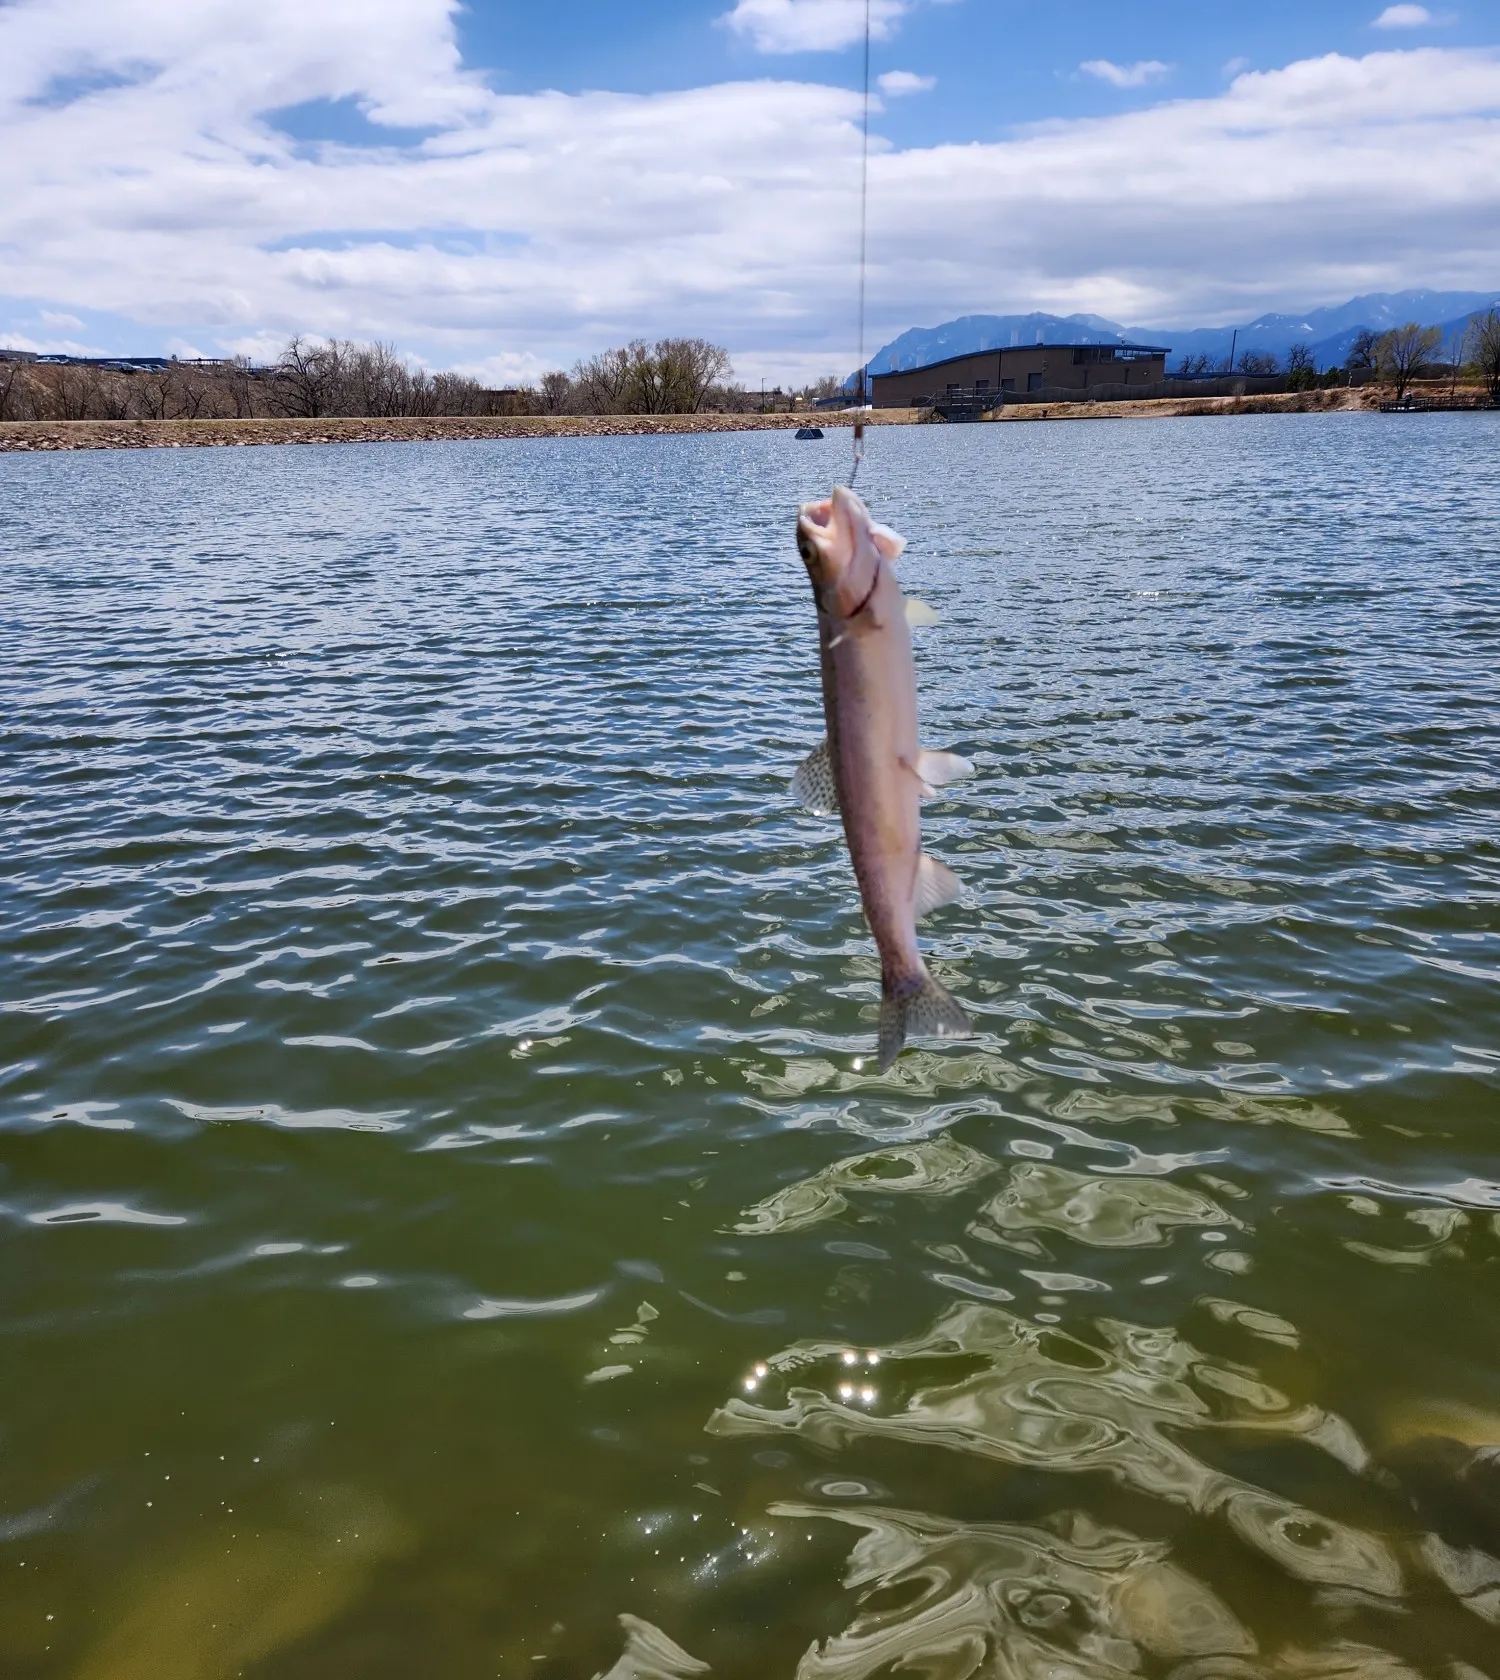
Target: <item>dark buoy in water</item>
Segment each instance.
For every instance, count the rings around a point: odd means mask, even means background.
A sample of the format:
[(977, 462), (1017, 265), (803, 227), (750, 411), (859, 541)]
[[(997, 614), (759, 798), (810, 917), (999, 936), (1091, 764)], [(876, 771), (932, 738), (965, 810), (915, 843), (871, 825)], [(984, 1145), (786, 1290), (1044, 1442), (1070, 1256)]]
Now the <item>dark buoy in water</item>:
[(823, 432), (819, 427), (805, 425), (798, 428), (795, 434), (795, 438), (800, 441), (819, 440), (825, 436)]

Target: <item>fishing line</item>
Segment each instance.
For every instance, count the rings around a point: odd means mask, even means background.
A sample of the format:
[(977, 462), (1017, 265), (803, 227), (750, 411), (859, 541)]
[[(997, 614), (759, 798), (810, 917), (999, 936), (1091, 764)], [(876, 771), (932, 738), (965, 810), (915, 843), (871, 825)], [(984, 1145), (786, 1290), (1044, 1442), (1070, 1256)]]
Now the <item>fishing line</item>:
[(865, 0), (863, 47), (863, 95), (859, 238), (858, 297), (857, 312), (858, 364), (857, 410), (853, 430), (853, 458), (849, 486), (853, 490), (864, 454), (864, 407), (866, 399), (865, 326), (867, 247), (868, 158), (869, 142), (871, 33), (871, 0)]

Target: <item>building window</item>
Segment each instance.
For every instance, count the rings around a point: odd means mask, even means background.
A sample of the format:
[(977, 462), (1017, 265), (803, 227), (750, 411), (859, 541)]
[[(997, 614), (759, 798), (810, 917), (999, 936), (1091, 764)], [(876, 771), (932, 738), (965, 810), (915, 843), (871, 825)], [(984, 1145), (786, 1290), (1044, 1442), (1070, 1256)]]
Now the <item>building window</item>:
[(1034, 392), (1042, 389), (1044, 376), (1042, 372), (1034, 372), (1027, 375), (1027, 392)]
[(975, 379), (974, 389), (976, 394), (980, 392), (988, 392), (990, 388), (990, 381), (987, 379)]
[(962, 387), (956, 383), (949, 383), (946, 387), (946, 395), (951, 398), (961, 394)]
[(1010, 377), (1000, 379), (1000, 389), (1004, 392), (1014, 392), (1016, 388), (1016, 382), (1014, 378)]

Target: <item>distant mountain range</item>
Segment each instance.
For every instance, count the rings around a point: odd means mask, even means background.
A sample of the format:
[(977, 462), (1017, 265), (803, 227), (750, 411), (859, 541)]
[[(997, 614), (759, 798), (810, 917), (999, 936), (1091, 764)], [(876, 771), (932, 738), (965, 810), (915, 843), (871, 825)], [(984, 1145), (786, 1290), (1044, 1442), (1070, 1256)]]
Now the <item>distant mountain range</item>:
[(1399, 292), (1370, 294), (1300, 314), (1265, 314), (1238, 327), (1128, 326), (1091, 314), (968, 315), (932, 328), (911, 328), (877, 351), (869, 364), (872, 374), (918, 367), (946, 358), (992, 349), (1041, 343), (1142, 344), (1169, 347), (1169, 369), (1183, 356), (1207, 355), (1214, 364), (1227, 360), (1233, 344), (1236, 359), (1246, 351), (1275, 354), (1282, 361), (1294, 344), (1307, 347), (1319, 368), (1344, 365), (1357, 334), (1365, 328), (1379, 333), (1409, 321), (1441, 327), (1446, 335), (1458, 331), (1469, 317), (1500, 306), (1500, 292), (1444, 292), (1416, 289)]

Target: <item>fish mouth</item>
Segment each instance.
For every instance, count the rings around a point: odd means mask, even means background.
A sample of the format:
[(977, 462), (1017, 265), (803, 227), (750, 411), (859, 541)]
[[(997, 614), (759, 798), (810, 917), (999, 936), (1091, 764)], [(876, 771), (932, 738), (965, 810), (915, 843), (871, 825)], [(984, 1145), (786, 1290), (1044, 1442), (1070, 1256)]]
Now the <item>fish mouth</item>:
[(804, 504), (799, 511), (797, 537), (799, 552), (816, 586), (835, 586), (852, 561), (854, 544), (852, 531), (846, 510), (840, 509), (836, 490), (834, 495), (823, 500)]
[(864, 609), (872, 597), (880, 576), (881, 554), (878, 546), (871, 543), (875, 531), (863, 502), (845, 486), (838, 485), (829, 498), (801, 506), (797, 527), (798, 547), (820, 608), (833, 618), (848, 619)]
[(829, 558), (826, 537), (831, 533), (833, 521), (832, 498), (817, 502), (804, 504), (800, 510), (797, 525), (797, 543), (800, 556), (815, 577), (822, 573)]

